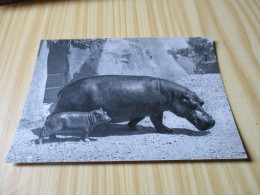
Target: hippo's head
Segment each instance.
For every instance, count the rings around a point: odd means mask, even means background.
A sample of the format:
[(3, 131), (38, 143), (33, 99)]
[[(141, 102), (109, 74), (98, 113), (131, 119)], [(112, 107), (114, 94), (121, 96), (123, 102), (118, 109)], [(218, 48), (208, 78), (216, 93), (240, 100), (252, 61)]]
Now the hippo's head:
[(99, 109), (101, 110), (94, 110), (93, 113), (95, 117), (96, 121), (97, 124), (101, 124), (110, 122), (112, 120), (108, 115), (106, 111), (102, 110), (102, 108)]
[(212, 117), (212, 116), (205, 112), (202, 106), (205, 102), (199, 98), (194, 92), (188, 91), (180, 94), (176, 95), (177, 97), (173, 98), (172, 103), (171, 101), (170, 111), (177, 115), (177, 116), (185, 118), (194, 125), (197, 129), (202, 130), (207, 130), (211, 128), (215, 125), (215, 121)]

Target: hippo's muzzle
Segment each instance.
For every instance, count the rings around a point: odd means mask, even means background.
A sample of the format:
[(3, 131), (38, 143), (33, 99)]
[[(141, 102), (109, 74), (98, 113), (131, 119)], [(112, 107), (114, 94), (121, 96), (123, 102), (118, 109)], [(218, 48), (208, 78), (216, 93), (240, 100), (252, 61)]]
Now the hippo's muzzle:
[(202, 109), (198, 110), (191, 110), (191, 118), (189, 117), (186, 118), (198, 129), (202, 131), (207, 130), (211, 128), (215, 125), (215, 121), (212, 117), (212, 116), (207, 113)]

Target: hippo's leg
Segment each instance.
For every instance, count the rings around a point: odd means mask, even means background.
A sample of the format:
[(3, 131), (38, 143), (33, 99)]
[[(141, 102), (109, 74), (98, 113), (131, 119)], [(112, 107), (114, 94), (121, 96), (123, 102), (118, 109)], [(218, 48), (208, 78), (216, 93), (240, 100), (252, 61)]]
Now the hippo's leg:
[(146, 117), (137, 117), (139, 118), (135, 118), (131, 120), (130, 121), (128, 124), (128, 125), (132, 131), (133, 130), (136, 131), (137, 129), (136, 125), (138, 125), (136, 124), (145, 118)]
[(85, 142), (88, 141), (89, 141), (88, 136), (88, 135), (87, 131), (83, 131), (81, 134), (81, 140)]
[(164, 125), (163, 126), (162, 120), (163, 116), (163, 112), (157, 115), (154, 115), (150, 116), (150, 118), (152, 122), (155, 127), (157, 132), (164, 133), (172, 133), (173, 131), (169, 128)]
[(44, 135), (46, 127), (44, 126), (41, 130), (39, 136), (39, 138), (36, 142), (36, 144), (42, 144), (44, 137)]

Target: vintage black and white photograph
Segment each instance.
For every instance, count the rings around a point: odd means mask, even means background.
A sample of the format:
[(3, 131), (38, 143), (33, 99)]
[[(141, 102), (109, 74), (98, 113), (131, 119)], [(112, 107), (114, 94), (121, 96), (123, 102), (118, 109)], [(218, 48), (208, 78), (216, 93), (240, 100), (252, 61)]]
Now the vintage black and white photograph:
[(91, 162), (114, 161), (142, 161), (197, 160), (246, 159), (247, 155), (234, 120), (221, 77), (212, 39), (208, 37), (188, 37), (184, 38), (119, 38), (97, 39), (45, 40), (41, 40), (36, 64), (28, 95), (13, 143), (7, 156), (6, 162), (15, 163), (54, 162)]

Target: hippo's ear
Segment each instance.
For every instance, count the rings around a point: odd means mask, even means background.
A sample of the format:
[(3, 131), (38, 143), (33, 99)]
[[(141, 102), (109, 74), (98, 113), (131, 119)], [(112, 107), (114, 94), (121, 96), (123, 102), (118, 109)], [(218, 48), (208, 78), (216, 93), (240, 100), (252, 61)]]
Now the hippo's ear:
[(204, 101), (201, 99), (195, 94), (195, 96), (194, 97), (196, 101), (198, 101), (201, 106), (204, 104)]
[(199, 103), (202, 105), (204, 105), (204, 101), (200, 99)]
[(198, 101), (200, 104), (201, 105), (205, 104), (204, 103), (204, 101), (198, 97)]

